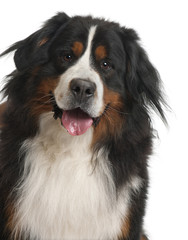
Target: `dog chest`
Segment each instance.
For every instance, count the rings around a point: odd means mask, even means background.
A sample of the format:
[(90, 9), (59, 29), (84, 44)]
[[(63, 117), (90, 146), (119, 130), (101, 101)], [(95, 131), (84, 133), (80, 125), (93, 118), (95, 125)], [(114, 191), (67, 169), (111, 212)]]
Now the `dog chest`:
[(25, 153), (25, 170), (23, 176), (23, 180), (20, 185), (18, 190), (19, 198), (16, 205), (17, 211), (15, 218), (16, 226), (14, 231), (21, 231), (21, 233), (32, 238), (43, 239), (110, 239), (116, 237), (121, 230), (122, 219), (126, 212), (128, 203), (128, 192), (126, 190), (117, 198), (115, 190), (115, 186), (107, 159), (103, 156), (98, 155), (97, 165), (93, 165), (91, 160), (93, 156), (89, 148), (92, 138), (92, 129), (88, 131), (85, 135), (77, 139), (71, 136), (61, 137), (59, 131), (55, 131), (58, 127), (44, 131), (42, 125), (40, 134), (33, 139), (25, 142), (22, 148)]

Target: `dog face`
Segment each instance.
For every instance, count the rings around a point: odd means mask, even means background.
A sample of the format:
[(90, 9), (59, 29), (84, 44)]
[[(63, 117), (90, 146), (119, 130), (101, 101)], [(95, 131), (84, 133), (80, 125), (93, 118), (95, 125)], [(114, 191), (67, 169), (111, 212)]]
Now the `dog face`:
[(164, 118), (163, 112), (160, 103), (162, 99), (159, 84), (160, 81), (157, 72), (149, 61), (147, 56), (142, 48), (138, 45), (138, 37), (134, 30), (121, 27), (118, 24), (100, 19), (94, 19), (90, 17), (76, 17), (70, 18), (65, 13), (60, 13), (48, 21), (47, 21), (43, 28), (33, 34), (24, 40), (17, 43), (8, 49), (4, 54), (16, 49), (14, 60), (17, 68), (17, 74), (30, 75), (25, 81), (30, 82), (30, 89), (26, 88), (27, 83), (17, 83), (16, 86), (20, 86), (18, 97), (28, 104), (28, 108), (32, 109), (32, 115), (39, 116), (45, 112), (52, 111), (52, 104), (49, 102), (52, 96), (56, 106), (60, 113), (61, 123), (71, 135), (80, 135), (86, 132), (91, 126), (95, 126), (102, 121), (100, 132), (102, 128), (112, 134), (119, 131), (125, 119), (126, 114), (131, 115), (135, 105), (139, 112), (149, 105), (157, 109), (160, 114)]
[[(120, 97), (118, 93), (125, 93), (121, 90), (125, 88), (123, 79), (123, 75), (125, 72), (125, 56), (123, 46), (119, 36), (113, 29), (101, 26), (91, 22), (87, 27), (81, 21), (79, 26), (77, 26), (78, 32), (74, 32), (74, 22), (70, 21), (61, 34), (57, 38), (52, 45), (52, 54), (55, 53), (53, 57), (57, 70), (60, 71), (60, 77), (59, 82), (54, 92), (55, 97), (58, 107), (64, 110), (62, 122), (65, 127), (67, 121), (69, 122), (74, 121), (74, 117), (79, 114), (80, 118), (84, 117), (84, 124), (80, 122), (78, 127), (81, 133), (87, 129), (93, 121), (101, 116), (109, 105), (111, 104), (112, 99), (105, 100), (105, 95), (110, 95), (107, 91), (111, 89), (117, 97)], [(68, 125), (67, 128), (70, 133), (74, 133), (69, 129), (74, 127)], [(86, 113), (87, 115), (83, 114), (82, 112)], [(74, 123), (75, 129), (77, 129)], [(78, 131), (75, 132), (79, 134)]]
[(68, 50), (68, 53), (60, 48), (61, 49), (58, 54), (60, 57), (60, 66), (67, 65), (72, 63), (70, 67), (68, 67), (60, 77), (60, 81), (58, 85), (55, 90), (55, 96), (57, 104), (61, 109), (65, 110), (69, 110), (77, 108), (81, 109), (92, 117), (98, 117), (104, 109), (103, 96), (103, 85), (100, 73), (98, 73), (94, 65), (96, 61), (92, 53), (92, 43), (96, 29), (96, 27), (94, 26), (89, 29), (88, 38), (84, 41), (74, 41), (70, 47), (70, 50)]

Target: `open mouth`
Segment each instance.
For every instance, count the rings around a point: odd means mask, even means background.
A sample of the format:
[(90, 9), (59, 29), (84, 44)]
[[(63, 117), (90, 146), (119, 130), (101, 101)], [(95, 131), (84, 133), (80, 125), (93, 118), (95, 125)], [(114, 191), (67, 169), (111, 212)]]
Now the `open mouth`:
[(76, 109), (65, 111), (63, 111), (61, 121), (66, 130), (73, 136), (80, 135), (84, 134), (92, 125), (93, 123), (93, 119), (86, 113), (79, 108), (76, 108)]
[(80, 108), (79, 107), (74, 109), (68, 110), (63, 110), (59, 108), (55, 100), (55, 98), (52, 92), (51, 91), (52, 99), (51, 97), (52, 101), (53, 108), (52, 112), (54, 112), (54, 119), (60, 118), (61, 122), (61, 123), (68, 132), (70, 135), (75, 136), (84, 134), (92, 125), (95, 127), (97, 126), (102, 116), (106, 111), (108, 107), (108, 104), (106, 107), (102, 115), (96, 118), (93, 118), (90, 116)]

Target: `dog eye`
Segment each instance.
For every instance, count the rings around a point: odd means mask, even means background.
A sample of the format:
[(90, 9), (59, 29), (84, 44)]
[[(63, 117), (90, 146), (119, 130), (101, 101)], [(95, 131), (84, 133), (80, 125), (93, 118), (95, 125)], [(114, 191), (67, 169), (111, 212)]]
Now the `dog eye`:
[(63, 56), (63, 59), (67, 62), (71, 62), (73, 60), (73, 56), (71, 54), (67, 54)]
[(105, 61), (102, 61), (100, 66), (101, 66), (102, 69), (106, 70), (110, 70), (112, 67), (111, 63), (109, 61), (103, 60)]

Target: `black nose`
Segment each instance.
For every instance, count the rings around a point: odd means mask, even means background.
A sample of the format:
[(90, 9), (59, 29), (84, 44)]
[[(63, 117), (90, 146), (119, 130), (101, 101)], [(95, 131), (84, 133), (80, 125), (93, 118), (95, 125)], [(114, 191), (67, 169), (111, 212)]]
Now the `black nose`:
[(73, 79), (70, 84), (70, 87), (71, 91), (75, 97), (78, 101), (82, 101), (87, 100), (87, 99), (92, 97), (94, 94), (96, 90), (96, 85), (95, 83), (88, 80), (82, 79)]

